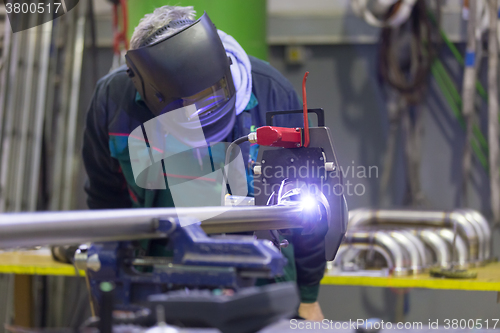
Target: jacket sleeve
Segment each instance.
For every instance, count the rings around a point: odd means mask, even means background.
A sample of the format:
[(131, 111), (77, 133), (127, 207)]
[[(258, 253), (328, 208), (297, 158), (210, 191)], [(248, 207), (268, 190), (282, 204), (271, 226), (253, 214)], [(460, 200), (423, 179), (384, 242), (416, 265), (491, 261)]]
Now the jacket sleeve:
[(106, 81), (101, 80), (98, 84), (95, 91), (89, 108), (86, 117), (86, 126), (84, 132), (82, 153), (84, 165), (87, 173), (88, 178), (85, 185), (85, 190), (87, 194), (87, 204), (90, 209), (99, 209), (130, 208), (132, 204), (129, 196), (125, 179), (121, 171), (120, 166), (117, 160), (111, 157), (109, 148), (108, 117), (107, 101), (108, 101)]

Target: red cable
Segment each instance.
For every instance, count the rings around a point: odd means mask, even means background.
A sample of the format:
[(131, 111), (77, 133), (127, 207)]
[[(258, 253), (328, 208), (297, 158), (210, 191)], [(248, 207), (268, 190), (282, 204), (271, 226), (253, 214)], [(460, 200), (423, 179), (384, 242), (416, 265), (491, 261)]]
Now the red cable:
[(128, 50), (129, 46), (126, 36), (127, 31), (128, 27), (127, 8), (127, 4), (126, 0), (120, 0), (120, 4), (122, 12), (122, 18), (121, 31), (119, 28), (118, 4), (114, 4), (113, 21), (113, 29), (114, 33), (113, 46), (115, 54), (120, 54), (120, 42), (124, 43), (125, 50)]
[(125, 0), (120, 0), (121, 5), (122, 9), (122, 23), (123, 27), (122, 32), (122, 41), (123, 39), (125, 45), (125, 49), (128, 50), (129, 48), (129, 43), (127, 38), (128, 22), (128, 12), (127, 1)]
[(306, 82), (309, 72), (306, 72), (303, 79), (302, 87), (303, 107), (304, 127), (304, 142), (303, 146), (307, 148), (310, 142), (309, 133), (308, 112), (307, 104), (306, 89)]

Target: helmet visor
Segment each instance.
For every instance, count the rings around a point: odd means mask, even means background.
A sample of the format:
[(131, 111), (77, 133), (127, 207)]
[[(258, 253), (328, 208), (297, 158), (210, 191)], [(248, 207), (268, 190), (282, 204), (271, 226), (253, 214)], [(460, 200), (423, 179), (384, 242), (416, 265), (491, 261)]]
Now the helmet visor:
[(231, 97), (230, 91), (226, 77), (224, 77), (212, 86), (194, 95), (188, 97), (182, 98), (182, 106), (194, 105), (196, 109), (190, 108), (186, 108), (186, 110), (197, 110), (191, 114), (185, 114), (189, 120), (195, 117), (203, 118), (213, 113), (217, 113), (227, 103)]

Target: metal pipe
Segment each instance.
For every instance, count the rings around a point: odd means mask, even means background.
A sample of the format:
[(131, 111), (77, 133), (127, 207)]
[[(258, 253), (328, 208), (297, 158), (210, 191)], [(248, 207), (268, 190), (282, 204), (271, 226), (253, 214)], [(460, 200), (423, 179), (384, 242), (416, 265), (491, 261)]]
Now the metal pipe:
[(467, 62), (464, 70), (462, 85), (462, 113), (466, 127), (465, 138), (465, 142), (463, 155), (462, 166), (462, 204), (467, 205), (468, 184), (471, 179), (471, 145), (467, 143), (471, 141), (473, 133), (473, 126), (475, 91), (476, 93), (475, 85), (477, 73), (477, 69), (475, 65), (477, 45), (476, 40), (476, 28), (477, 24), (476, 20), (477, 4), (478, 1), (469, 1), (468, 6), (469, 10), (467, 30), (466, 49), (466, 53), (469, 57), (470, 61)]
[(202, 220), (201, 225), (205, 232), (210, 233), (236, 232), (262, 230), (293, 228), (302, 227), (302, 207), (298, 204), (289, 206), (227, 207), (165, 208), (102, 210), (0, 214), (0, 248), (14, 248), (47, 245), (79, 244), (87, 242), (114, 240), (127, 240), (160, 237), (165, 236), (158, 231), (158, 219), (179, 218), (181, 225), (187, 222), (186, 217)]
[[(411, 261), (410, 267), (413, 274), (418, 274), (422, 272), (426, 265), (425, 248), (420, 240), (414, 236), (406, 232), (399, 230), (393, 231), (388, 231), (391, 237), (397, 241), (402, 248), (406, 248), (409, 253)], [(420, 243), (419, 245), (415, 244), (416, 242)]]
[(356, 231), (347, 233), (344, 243), (347, 246), (358, 243), (367, 244), (378, 245), (391, 254), (394, 265), (393, 274), (397, 276), (408, 274), (408, 268), (411, 264), (411, 260), (410, 255), (406, 248), (401, 247), (396, 240), (387, 233), (383, 231), (377, 231), (373, 232), (367, 231)]
[(455, 211), (450, 212), (440, 211), (401, 210), (380, 210), (358, 209), (350, 212), (349, 227), (351, 230), (366, 225), (392, 225), (410, 227), (439, 227), (452, 228), (456, 224), (459, 232), (462, 237), (467, 240), (469, 252), (469, 258), (474, 261), (478, 259), (478, 237), (473, 226), (462, 214)]
[[(469, 252), (466, 244), (462, 238), (458, 234), (455, 241), (455, 248), (457, 255), (457, 260), (456, 265), (462, 268), (469, 268), (469, 262), (468, 264), (469, 259), (468, 254)], [(453, 251), (453, 240), (455, 235), (452, 230), (445, 228), (439, 229), (434, 229), (436, 233), (444, 239), (447, 243), (451, 251)]]
[(486, 241), (484, 233), (480, 225), (476, 220), (474, 216), (467, 211), (465, 210), (456, 210), (457, 213), (462, 214), (462, 215), (473, 227), (476, 233), (478, 240), (478, 252), (477, 259), (473, 261), (477, 264), (481, 264), (485, 261), (484, 254), (485, 250), (485, 246), (489, 246), (489, 244), (486, 244), (487, 240)]
[[(53, 138), (54, 142), (52, 175), (62, 175), (65, 171), (64, 160), (65, 162), (65, 139), (71, 135), (67, 130), (67, 122), (70, 99), (71, 78), (73, 61), (74, 56), (73, 52), (75, 49), (74, 45), (76, 40), (75, 35), (76, 23), (75, 10), (63, 16), (64, 20), (59, 20), (59, 24), (64, 24), (60, 29), (62, 33), (61, 40), (64, 40), (64, 55), (63, 57), (64, 67), (61, 74), (62, 79), (59, 96), (58, 95), (59, 102), (53, 104), (59, 104), (58, 112), (54, 114), (56, 118), (55, 129), (56, 134)], [(52, 186), (50, 200), (50, 210), (56, 211), (62, 209), (62, 194), (64, 191), (63, 176), (54, 176), (52, 179)], [(56, 40), (54, 45), (58, 45), (58, 40)], [(54, 110), (49, 111), (54, 113)]]
[(424, 269), (430, 266), (430, 262), (427, 259), (427, 255), (425, 245), (421, 239), (412, 233), (412, 231), (407, 229), (403, 229), (401, 230), (397, 230), (402, 233), (404, 233), (403, 234), (415, 247), (420, 258), (421, 264), (423, 269)]
[[(40, 72), (38, 80), (38, 87), (35, 106), (36, 108), (36, 114), (34, 126), (33, 143), (31, 152), (33, 160), (33, 169), (29, 184), (28, 197), (28, 211), (35, 211), (37, 202), (40, 174), (43, 128), (46, 108), (46, 104), (48, 85), (48, 76), (50, 52), (53, 22), (49, 21), (41, 26), (42, 32), (42, 38), (41, 42), (42, 46), (40, 51), (41, 55), (39, 66), (40, 66)], [(51, 14), (47, 13), (44, 15), (47, 16)], [(52, 119), (48, 118), (50, 123)]]
[(488, 262), (491, 258), (491, 250), (492, 240), (491, 229), (488, 222), (484, 216), (477, 211), (472, 209), (464, 209), (463, 211), (468, 219), (476, 223), (482, 231), (484, 236), (483, 251), (483, 260)]
[(17, 96), (19, 92), (20, 86), (18, 82), (19, 63), (22, 53), (22, 40), (24, 37), (24, 33), (17, 33), (12, 35), (12, 49), (8, 80), (8, 87), (6, 86), (2, 89), (8, 89), (8, 94), (5, 111), (4, 128), (3, 132), (1, 156), (0, 159), (1, 164), (0, 167), (0, 212), (7, 211), (9, 207), (11, 198), (10, 195), (11, 190), (9, 184), (10, 161), (12, 160), (11, 151), (13, 144), (13, 135), (15, 123)]
[(451, 262), (451, 253), (449, 248), (447, 244), (443, 238), (438, 235), (435, 231), (427, 229), (417, 229), (419, 230), (414, 230), (415, 234), (422, 240), (431, 253), (433, 258), (433, 263), (443, 268), (447, 268)]
[(75, 157), (75, 146), (77, 131), (78, 108), (79, 104), (84, 47), (85, 35), (86, 15), (87, 1), (81, 1), (75, 10), (78, 13), (76, 27), (74, 50), (74, 55), (72, 67), (71, 87), (70, 100), (68, 112), (68, 128), (66, 140), (65, 164), (64, 175), (62, 206), (64, 210), (70, 210), (73, 204), (74, 192), (74, 180), (78, 165)]
[(490, 203), (495, 223), (500, 222), (500, 175), (498, 171), (500, 164), (500, 153), (498, 140), (499, 134), (499, 125), (498, 120), (499, 112), (498, 89), (498, 35), (498, 0), (489, 0), (489, 21), (488, 44), (488, 135), (488, 155), (490, 183)]
[[(344, 256), (353, 250), (358, 252), (363, 251), (374, 251), (381, 254), (384, 258), (387, 264), (387, 272), (383, 269), (379, 271), (376, 275), (387, 276), (390, 272), (395, 270), (394, 260), (393, 255), (381, 246), (376, 244), (354, 243), (356, 244), (341, 244), (333, 261), (327, 263), (328, 275), (374, 275), (374, 271), (362, 270), (353, 270), (345, 269), (344, 262)], [(407, 270), (407, 268), (402, 267), (397, 270), (400, 272)]]
[[(30, 175), (32, 172), (26, 163), (28, 147), (28, 135), (29, 127), (33, 105), (32, 91), (36, 82), (33, 80), (34, 74), (35, 55), (39, 55), (39, 50), (36, 49), (39, 26), (36, 26), (27, 33), (27, 58), (25, 64), (25, 71), (22, 103), (20, 107), (19, 116), (20, 123), (18, 135), (19, 139), (19, 148), (17, 157), (15, 160), (15, 172), (12, 176), (14, 185), (14, 211), (21, 211), (25, 209), (24, 200), (25, 198), (24, 191), (26, 175)], [(29, 18), (31, 24), (35, 24), (38, 16), (34, 15)]]
[[(11, 46), (12, 30), (9, 24), (4, 24), (4, 28), (5, 30), (4, 35), (4, 39), (2, 45), (2, 60), (0, 70), (0, 87), (4, 87), (0, 91), (0, 121), (4, 121), (5, 112), (6, 108), (6, 104), (8, 88), (7, 86), (9, 69), (11, 66), (11, 56), (10, 54)], [(3, 137), (3, 126), (0, 126), (0, 145)], [(1, 144), (0, 146), (0, 154), (1, 152)]]

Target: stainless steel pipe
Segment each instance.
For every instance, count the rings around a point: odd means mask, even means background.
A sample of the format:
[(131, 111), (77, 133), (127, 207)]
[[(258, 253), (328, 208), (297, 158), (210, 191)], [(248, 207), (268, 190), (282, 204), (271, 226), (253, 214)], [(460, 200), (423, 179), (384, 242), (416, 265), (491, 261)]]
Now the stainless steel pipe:
[(491, 229), (488, 222), (483, 215), (476, 211), (472, 209), (464, 209), (460, 210), (466, 217), (470, 221), (474, 223), (478, 226), (480, 231), (482, 231), (484, 242), (482, 247), (483, 253), (483, 259), (481, 260), (488, 261), (491, 259), (491, 245), (492, 247), (491, 239), (492, 235), (491, 234)]
[(452, 228), (456, 225), (459, 233), (467, 243), (469, 254), (469, 260), (476, 261), (479, 259), (479, 241), (476, 229), (473, 225), (464, 215), (457, 211), (448, 212), (442, 211), (399, 210), (382, 210), (358, 209), (350, 212), (349, 225), (349, 229), (351, 230), (368, 225), (390, 225), (410, 227), (439, 227)]
[(348, 246), (359, 243), (364, 244), (378, 245), (391, 255), (392, 261), (394, 265), (393, 272), (395, 276), (406, 275), (412, 266), (418, 266), (418, 262), (414, 262), (415, 255), (412, 256), (406, 248), (401, 247), (396, 240), (385, 231), (376, 231), (372, 232), (368, 231), (355, 231), (347, 234), (344, 242), (342, 246)]
[(436, 265), (443, 268), (448, 268), (451, 262), (451, 252), (446, 242), (436, 231), (427, 229), (418, 229), (414, 230), (415, 234), (421, 239), (429, 250), (432, 258), (431, 265)]
[(394, 238), (399, 244), (402, 248), (406, 248), (410, 254), (411, 262), (411, 269), (413, 274), (417, 274), (422, 272), (427, 266), (427, 264), (424, 244), (416, 237), (409, 232), (404, 230), (394, 230), (389, 232), (390, 236)]
[(297, 228), (302, 226), (302, 208), (299, 204), (287, 206), (219, 207), (127, 209), (24, 213), (18, 213), (0, 214), (0, 248), (23, 248), (44, 245), (61, 245), (110, 240), (127, 240), (160, 237), (163, 235), (158, 231), (158, 219), (179, 218), (182, 225), (192, 221), (185, 218), (194, 218), (202, 221), (201, 226), (208, 233), (239, 232), (246, 231)]
[[(455, 245), (455, 249), (453, 249), (453, 245), (454, 233), (452, 230), (445, 228), (435, 229), (435, 232), (443, 238), (447, 243), (451, 251), (452, 259), (449, 261), (456, 265), (457, 265), (461, 268), (469, 268), (469, 256), (468, 258), (469, 252), (467, 246), (463, 239), (458, 235), (456, 236)], [(455, 259), (453, 259), (453, 251), (456, 251), (456, 255), (457, 255)], [(455, 262), (452, 261), (455, 260)]]
[[(394, 258), (399, 254), (394, 254), (378, 244), (355, 243), (353, 244), (342, 244), (339, 248), (334, 261), (327, 263), (328, 274), (333, 275), (373, 275), (386, 276), (394, 271), (399, 272), (402, 276), (409, 269), (405, 267), (396, 267), (394, 263), (398, 261), (403, 263), (403, 259)], [(381, 254), (384, 258), (387, 264), (387, 267), (377, 271), (369, 270), (364, 270), (351, 267), (346, 268), (344, 262), (346, 255), (351, 253), (352, 251), (356, 251), (355, 256), (357, 256), (360, 251), (374, 251)]]

